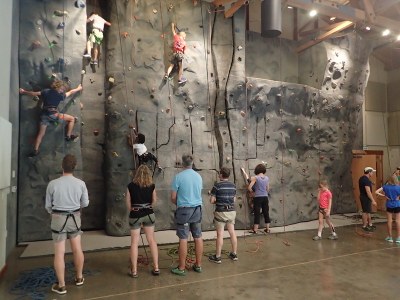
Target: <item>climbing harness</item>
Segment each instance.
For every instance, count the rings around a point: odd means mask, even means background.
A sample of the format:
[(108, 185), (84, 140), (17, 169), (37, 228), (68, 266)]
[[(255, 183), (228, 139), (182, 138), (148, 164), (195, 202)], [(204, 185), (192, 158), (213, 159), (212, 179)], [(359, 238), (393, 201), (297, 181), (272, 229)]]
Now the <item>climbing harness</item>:
[(51, 229), (52, 232), (58, 234), (63, 233), (69, 218), (72, 217), (76, 227), (76, 230), (64, 232), (66, 233), (73, 234), (79, 232), (81, 229), (80, 225), (79, 227), (78, 225), (75, 218), (75, 213), (80, 211), (80, 209), (76, 209), (78, 210), (70, 211), (52, 210), (52, 213), (61, 215), (65, 216), (65, 221), (63, 225), (60, 230)]

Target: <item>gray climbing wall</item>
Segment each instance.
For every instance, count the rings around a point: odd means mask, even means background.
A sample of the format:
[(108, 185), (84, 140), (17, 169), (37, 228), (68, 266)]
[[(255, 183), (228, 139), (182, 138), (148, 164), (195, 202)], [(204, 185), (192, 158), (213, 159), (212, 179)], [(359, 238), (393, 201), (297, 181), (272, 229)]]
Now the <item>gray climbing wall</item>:
[[(37, 1), (21, 0), (19, 50), (20, 78), (20, 86), (25, 89), (37, 91), (47, 87), (54, 77), (69, 80), (73, 88), (81, 82), (82, 52), (85, 46), (86, 34), (86, 10), (74, 7), (74, 1)], [(76, 175), (81, 178), (82, 163), (80, 143), (65, 143), (63, 123), (48, 127), (40, 149), (40, 155), (34, 158), (27, 157), (34, 147), (32, 145), (37, 132), (41, 101), (25, 95), (20, 97), (20, 110), (19, 189), (18, 222), (18, 241), (31, 241), (51, 238), (49, 214), (44, 210), (44, 199), (46, 187), (49, 181), (61, 175), (61, 162), (65, 153), (72, 153), (78, 157), (78, 168)], [(80, 99), (79, 95), (75, 95), (76, 97), (65, 100), (60, 106), (61, 111), (81, 118)], [(80, 129), (80, 122), (78, 121), (74, 130), (79, 133)]]
[[(102, 54), (102, 69), (91, 70), (81, 58), (86, 35), (77, 35), (76, 28), (85, 33), (86, 11), (69, 5), (69, 20), (74, 20), (73, 28), (65, 26), (65, 44), (71, 44), (63, 66), (74, 86), (79, 82), (81, 69), (85, 70), (82, 99), (76, 98), (74, 103), (65, 104), (69, 112), (84, 120), (81, 144), (67, 145), (63, 143), (61, 126), (49, 128), (39, 158), (29, 159), (25, 158), (35, 133), (39, 111), (28, 96), (21, 97), (20, 208), (20, 240), (48, 239), (50, 233), (41, 229), (48, 227), (48, 217), (43, 208), (43, 194), (48, 181), (59, 175), (59, 164), (66, 148), (82, 157), (83, 175), (90, 180), (89, 194), (96, 195), (96, 208), (87, 215), (86, 227), (99, 226), (99, 220), (105, 219), (105, 229), (109, 235), (128, 235), (127, 213), (124, 200), (126, 187), (137, 167), (128, 140), (133, 128), (146, 135), (146, 147), (158, 157), (163, 170), (153, 172), (158, 196), (156, 230), (174, 229), (173, 213), (174, 207), (170, 202), (170, 185), (174, 175), (182, 170), (180, 159), (183, 153), (194, 153), (195, 167), (203, 178), (203, 230), (212, 230), (213, 206), (209, 204), (209, 192), (222, 164), (233, 169), (232, 177), (238, 188), (236, 229), (247, 228), (251, 222), (241, 167), (252, 175), (255, 165), (264, 162), (267, 166), (267, 174), (271, 179), (270, 211), (273, 225), (291, 224), (315, 219), (317, 211), (316, 189), (320, 176), (328, 179), (334, 194), (333, 213), (354, 212), (350, 170), (351, 150), (362, 148), (362, 104), (369, 73), (368, 62), (371, 46), (355, 33), (319, 44), (297, 55), (296, 42), (276, 39), (264, 39), (258, 34), (245, 31), (245, 9), (240, 9), (230, 20), (205, 1), (162, 1), (158, 0), (134, 1), (104, 1), (103, 14), (113, 24), (106, 32), (106, 46)], [(57, 61), (62, 54), (60, 42), (49, 49), (41, 24), (45, 24), (50, 40), (62, 41), (57, 28), (60, 18), (52, 15), (55, 10), (63, 10), (61, 1), (45, 1), (31, 9), (23, 7), (21, 26), (33, 32), (21, 34), (21, 86), (43, 85), (57, 66), (46, 60)], [(169, 64), (172, 43), (171, 22), (177, 23), (179, 29), (186, 31), (187, 52), (184, 62), (184, 75), (189, 82), (178, 86), (176, 75), (172, 81), (163, 81), (163, 76)], [(41, 41), (41, 47), (29, 50), (33, 40)], [(102, 208), (101, 193), (105, 194), (105, 217)], [(105, 113), (100, 107), (105, 102)], [(38, 25), (39, 20), (49, 20)]]

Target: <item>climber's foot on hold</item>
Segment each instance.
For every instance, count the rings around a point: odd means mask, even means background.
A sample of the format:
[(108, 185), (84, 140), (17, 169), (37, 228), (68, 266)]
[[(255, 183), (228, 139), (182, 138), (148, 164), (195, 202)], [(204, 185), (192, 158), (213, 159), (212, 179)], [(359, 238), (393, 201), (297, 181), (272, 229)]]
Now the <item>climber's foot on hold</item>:
[(182, 84), (188, 81), (187, 80), (187, 79), (183, 77), (182, 77), (178, 80), (178, 84)]

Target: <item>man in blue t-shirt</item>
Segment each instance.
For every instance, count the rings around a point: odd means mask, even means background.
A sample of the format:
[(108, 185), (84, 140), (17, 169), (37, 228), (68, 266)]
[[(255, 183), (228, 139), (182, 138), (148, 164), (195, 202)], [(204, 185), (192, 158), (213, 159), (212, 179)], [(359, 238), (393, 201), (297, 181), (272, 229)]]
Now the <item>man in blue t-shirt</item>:
[(370, 179), (375, 171), (372, 167), (366, 167), (364, 170), (364, 175), (359, 178), (360, 199), (362, 210), (362, 218), (363, 224), (362, 229), (365, 231), (370, 232), (375, 230), (375, 226), (372, 223), (371, 215), (372, 209), (372, 205), (376, 206), (377, 204), (372, 194), (372, 183)]
[(183, 276), (187, 274), (185, 270), (186, 264), (188, 235), (190, 230), (194, 239), (195, 245), (195, 252), (196, 260), (193, 266), (193, 270), (198, 273), (202, 272), (201, 263), (203, 252), (203, 244), (201, 227), (202, 215), (202, 197), (201, 193), (202, 189), (202, 179), (200, 175), (193, 170), (193, 159), (192, 155), (182, 155), (182, 163), (185, 170), (175, 175), (172, 183), (171, 202), (175, 204), (177, 208), (175, 213), (176, 231), (179, 238), (179, 265), (170, 271), (174, 274)]
[(40, 117), (40, 125), (38, 133), (35, 139), (34, 148), (33, 152), (30, 153), (29, 157), (33, 157), (39, 155), (39, 147), (45, 134), (48, 125), (62, 120), (66, 122), (66, 132), (65, 139), (67, 142), (77, 140), (78, 135), (71, 134), (75, 123), (75, 117), (63, 113), (59, 113), (58, 106), (64, 99), (82, 90), (82, 86), (80, 83), (77, 87), (66, 92), (67, 88), (66, 83), (61, 80), (55, 80), (51, 85), (51, 89), (44, 89), (40, 91), (28, 91), (20, 88), (19, 92), (23, 95), (28, 95), (33, 97), (37, 97), (41, 96), (43, 102), (42, 111)]

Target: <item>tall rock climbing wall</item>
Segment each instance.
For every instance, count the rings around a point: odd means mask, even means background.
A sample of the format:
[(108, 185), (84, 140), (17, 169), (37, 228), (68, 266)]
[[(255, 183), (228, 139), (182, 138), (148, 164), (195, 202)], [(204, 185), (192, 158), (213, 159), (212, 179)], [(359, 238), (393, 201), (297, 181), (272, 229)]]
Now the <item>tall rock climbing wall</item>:
[[(101, 55), (105, 68), (103, 88), (90, 88), (91, 92), (98, 91), (94, 97), (105, 103), (104, 125), (96, 124), (105, 131), (93, 138), (93, 128), (82, 130), (82, 138), (104, 145), (105, 216), (92, 215), (87, 218), (105, 218), (105, 229), (109, 235), (124, 235), (129, 233), (125, 203), (126, 186), (134, 174), (137, 165), (132, 148), (128, 142), (134, 130), (146, 134), (146, 148), (158, 157), (162, 170), (153, 170), (158, 198), (156, 208), (156, 230), (174, 229), (174, 206), (170, 202), (170, 186), (174, 175), (181, 170), (181, 154), (192, 153), (195, 158), (195, 168), (203, 178), (203, 230), (212, 230), (213, 206), (208, 202), (209, 194), (221, 166), (227, 166), (233, 170), (231, 177), (238, 187), (236, 229), (248, 228), (252, 218), (246, 195), (245, 183), (241, 169), (252, 175), (256, 164), (265, 163), (271, 182), (270, 212), (273, 226), (295, 223), (315, 219), (317, 212), (317, 184), (320, 178), (327, 178), (334, 194), (333, 213), (354, 211), (350, 170), (351, 150), (362, 148), (362, 105), (368, 74), (368, 58), (371, 46), (355, 33), (317, 45), (301, 54), (295, 52), (296, 42), (276, 39), (265, 39), (256, 33), (246, 32), (246, 13), (243, 7), (231, 18), (225, 19), (220, 8), (216, 8), (206, 1), (117, 0), (104, 2), (103, 10), (113, 25), (106, 31), (106, 48)], [(24, 240), (48, 238), (49, 234), (42, 231), (49, 219), (43, 210), (43, 191), (49, 179), (59, 175), (58, 167), (66, 146), (54, 138), (61, 136), (61, 125), (49, 130), (40, 156), (21, 165), (20, 206), (20, 223), (26, 222), (20, 236)], [(64, 68), (73, 84), (79, 81), (84, 36), (76, 36), (76, 29), (84, 30), (86, 13), (70, 4), (69, 17), (77, 16), (73, 28), (65, 27), (65, 35), (76, 43), (73, 48), (80, 48), (73, 59), (63, 58)], [(187, 51), (183, 62), (186, 84), (179, 84), (177, 74), (170, 80), (162, 79), (170, 62), (172, 38), (171, 23), (175, 23), (178, 29), (186, 32)], [(43, 46), (30, 50), (31, 38), (23, 34), (21, 54), (21, 85), (28, 87), (31, 82), (38, 81), (32, 61), (45, 59), (54, 47), (47, 48)], [(21, 155), (29, 150), (27, 137), (34, 137), (37, 117), (36, 103), (24, 95), (21, 116), (21, 127), (28, 132), (21, 135)], [(61, 1), (45, 1), (46, 10), (53, 35), (57, 33), (58, 17), (52, 15)], [(35, 22), (47, 15), (38, 9), (38, 16), (31, 10), (22, 15), (21, 25), (29, 18), (35, 35), (43, 34)], [(83, 64), (85, 84), (95, 86), (100, 77), (94, 74)], [(84, 149), (82, 165), (100, 155)], [(79, 98), (68, 107), (79, 117)], [(98, 170), (91, 162), (84, 171), (98, 175)], [(44, 62), (39, 72), (54, 73), (53, 69)], [(70, 149), (79, 155), (79, 143)], [(40, 220), (41, 229), (34, 225), (34, 220)], [(89, 114), (83, 106), (82, 117)], [(94, 180), (89, 192), (97, 187)]]

